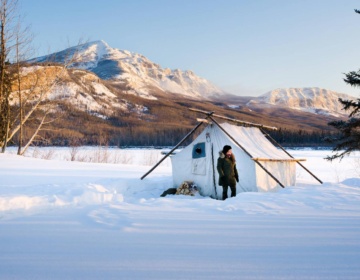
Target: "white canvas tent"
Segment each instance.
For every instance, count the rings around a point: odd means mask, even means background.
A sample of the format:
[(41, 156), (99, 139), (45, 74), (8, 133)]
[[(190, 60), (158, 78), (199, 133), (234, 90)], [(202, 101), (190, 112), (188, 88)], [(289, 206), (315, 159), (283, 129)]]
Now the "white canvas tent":
[(274, 191), (282, 187), (270, 176), (252, 158), (257, 158), (264, 167), (285, 186), (291, 186), (295, 185), (296, 177), (296, 162), (281, 150), (277, 149), (271, 142), (267, 140), (258, 127), (242, 127), (224, 123), (220, 126), (233, 137), (248, 153), (243, 150), (231, 139), (215, 124), (208, 125), (196, 139), (188, 146), (175, 155), (171, 157), (174, 187), (180, 186), (182, 182), (187, 180), (192, 181), (199, 187), (202, 195), (221, 198), (222, 191), (222, 187), (218, 185), (218, 173), (216, 167), (218, 156), (224, 145), (230, 145), (236, 158), (236, 164), (239, 175), (239, 181), (237, 184), (237, 193), (251, 191), (255, 192)]
[[(221, 199), (222, 195), (222, 187), (218, 185), (217, 159), (224, 145), (230, 145), (236, 158), (236, 164), (239, 175), (239, 181), (237, 184), (237, 193), (244, 192), (262, 192), (275, 191), (282, 187), (291, 186), (295, 185), (296, 181), (296, 164), (298, 163), (312, 175), (321, 183), (323, 183), (303, 166), (299, 163), (300, 159), (295, 159), (287, 152), (274, 140), (273, 141), (279, 148), (275, 147), (265, 136), (261, 129), (263, 125), (252, 124), (231, 119), (202, 111), (195, 110), (199, 112), (206, 113), (210, 122), (195, 140), (189, 145), (176, 154), (171, 157), (172, 165), (173, 181), (174, 187), (178, 187), (185, 181), (193, 181), (199, 189), (201, 195), (210, 196), (214, 198)], [(247, 126), (238, 126), (227, 123), (219, 124), (212, 116), (235, 121)], [(182, 141), (167, 154), (167, 157), (205, 121), (203, 119)], [(146, 176), (159, 164), (165, 159), (166, 155), (163, 159), (141, 178), (142, 179)], [(266, 127), (268, 128), (277, 129), (272, 127)]]

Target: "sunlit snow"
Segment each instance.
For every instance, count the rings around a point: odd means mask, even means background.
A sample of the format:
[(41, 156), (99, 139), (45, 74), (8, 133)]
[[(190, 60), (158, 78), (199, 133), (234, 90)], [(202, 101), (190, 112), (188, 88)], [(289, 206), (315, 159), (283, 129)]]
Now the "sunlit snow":
[(328, 162), (323, 159), (331, 151), (295, 150), (290, 152), (294, 157), (307, 159), (304, 165), (325, 182), (321, 185), (300, 167), (297, 170), (297, 184), (275, 193), (239, 193), (236, 197), (221, 201), (198, 195), (194, 197), (179, 195), (160, 196), (164, 190), (172, 187), (171, 164), (168, 158), (156, 170), (143, 180), (139, 178), (146, 172), (162, 157), (161, 150), (73, 147), (69, 148), (39, 148), (30, 150), (25, 157), (15, 156), (16, 148), (10, 148), (6, 154), (0, 154), (0, 274), (2, 279), (357, 279), (360, 275), (360, 154), (356, 153), (340, 161)]

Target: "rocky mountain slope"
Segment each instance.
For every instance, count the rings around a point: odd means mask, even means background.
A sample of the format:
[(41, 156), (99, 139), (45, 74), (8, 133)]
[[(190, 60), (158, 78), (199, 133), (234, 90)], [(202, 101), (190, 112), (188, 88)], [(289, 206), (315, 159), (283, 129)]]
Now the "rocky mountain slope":
[(158, 94), (170, 93), (177, 94), (198, 100), (209, 99), (224, 94), (224, 91), (214, 85), (205, 79), (198, 76), (191, 71), (183, 71), (179, 69), (172, 70), (168, 68), (163, 68), (159, 65), (151, 61), (143, 55), (124, 50), (112, 48), (104, 41), (94, 41), (45, 56), (33, 59), (31, 62), (48, 62), (69, 63), (70, 67), (92, 71), (102, 79), (115, 81), (122, 85), (126, 89), (127, 93), (132, 94), (149, 99), (157, 99)]
[(278, 107), (283, 107), (301, 111), (324, 115), (331, 115), (336, 117), (340, 117), (347, 114), (346, 113), (338, 99), (340, 98), (350, 100), (355, 98), (352, 96), (335, 92), (330, 90), (318, 88), (290, 88), (286, 89), (279, 89), (273, 90), (262, 95), (257, 98), (251, 99), (247, 104), (250, 108), (254, 106), (263, 106), (270, 105)]
[[(22, 86), (24, 95), (33, 89), (29, 99), (37, 100), (40, 94), (44, 94), (43, 100), (55, 103), (62, 103), (64, 102), (75, 110), (83, 112), (95, 116), (99, 118), (106, 119), (120, 112), (142, 114), (147, 112), (148, 108), (140, 104), (131, 102), (119, 94), (119, 91), (114, 89), (103, 80), (93, 73), (85, 70), (77, 69), (68, 69), (58, 65), (39, 65), (35, 66), (25, 67), (22, 70)], [(12, 100), (12, 104), (18, 103), (18, 95), (14, 94)]]

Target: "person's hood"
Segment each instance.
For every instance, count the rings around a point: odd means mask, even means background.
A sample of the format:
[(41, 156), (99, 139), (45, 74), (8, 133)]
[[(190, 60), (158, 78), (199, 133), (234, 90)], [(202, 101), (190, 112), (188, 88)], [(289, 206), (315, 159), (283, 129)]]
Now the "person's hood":
[[(219, 151), (219, 157), (223, 159), (225, 158), (225, 154), (221, 151), (223, 150)], [(231, 154), (230, 160), (231, 159), (234, 163), (236, 161), (235, 158), (234, 154)]]

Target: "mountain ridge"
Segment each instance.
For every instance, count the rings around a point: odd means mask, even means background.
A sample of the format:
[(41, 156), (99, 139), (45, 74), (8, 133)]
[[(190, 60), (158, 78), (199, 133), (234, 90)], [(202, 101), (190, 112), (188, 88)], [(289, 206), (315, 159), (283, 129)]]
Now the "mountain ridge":
[[(342, 110), (342, 106), (338, 99), (351, 99), (355, 97), (334, 91), (316, 87), (294, 88), (280, 88), (272, 90), (257, 97), (240, 97), (226, 92), (215, 86), (207, 80), (198, 76), (192, 70), (186, 70), (163, 68), (158, 64), (151, 61), (143, 55), (110, 47), (104, 40), (97, 40), (63, 50), (59, 52), (33, 59), (31, 62), (41, 62), (54, 61), (60, 63), (69, 63), (71, 68), (76, 68), (91, 71), (104, 80), (112, 81), (114, 85), (121, 87), (128, 94), (155, 101), (159, 98), (169, 97), (173, 94), (196, 100), (203, 100), (218, 101), (229, 104), (229, 107), (234, 108), (246, 107), (250, 110), (259, 107), (285, 107), (290, 109), (322, 115), (341, 117), (345, 116), (346, 112)], [(74, 61), (69, 61), (70, 57)]]
[(349, 95), (329, 90), (316, 87), (307, 87), (303, 88), (281, 88), (270, 91), (256, 98), (249, 101), (247, 105), (250, 107), (256, 105), (258, 106), (266, 104), (276, 106), (284, 107), (296, 110), (313, 113), (315, 114), (330, 115), (337, 117), (341, 117), (348, 114), (343, 109), (343, 105), (339, 102), (339, 98), (347, 100), (355, 98)]
[(195, 99), (209, 99), (226, 93), (207, 80), (196, 75), (193, 71), (189, 70), (184, 71), (179, 69), (172, 70), (168, 68), (163, 68), (158, 64), (151, 61), (143, 55), (124, 50), (112, 48), (102, 40), (87, 43), (45, 56), (33, 59), (29, 62), (45, 62), (49, 61), (61, 63), (67, 63), (67, 57), (73, 57), (74, 62), (70, 62), (70, 67), (88, 70), (93, 72), (103, 79), (116, 81), (125, 85), (128, 89), (128, 93), (151, 99), (157, 99), (156, 92), (180, 94)]

